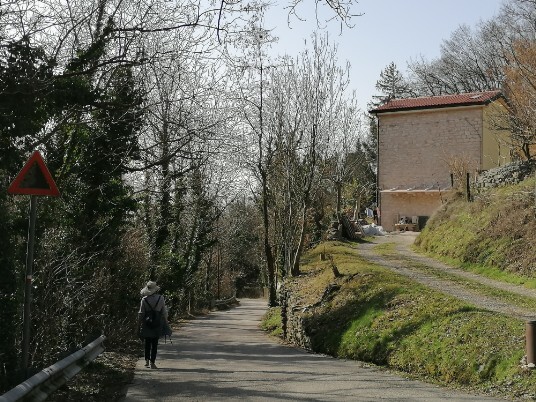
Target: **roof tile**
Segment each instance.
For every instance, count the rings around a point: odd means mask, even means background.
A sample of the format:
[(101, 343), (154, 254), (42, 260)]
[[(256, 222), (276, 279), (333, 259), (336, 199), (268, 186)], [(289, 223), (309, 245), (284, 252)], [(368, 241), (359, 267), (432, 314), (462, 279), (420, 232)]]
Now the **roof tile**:
[(502, 96), (501, 90), (496, 90), (494, 91), (474, 92), (451, 95), (447, 95), (424, 97), (397, 99), (393, 99), (378, 107), (369, 111), (369, 112), (374, 114), (378, 113), (420, 109), (427, 109), (448, 107), (461, 106), (484, 105)]

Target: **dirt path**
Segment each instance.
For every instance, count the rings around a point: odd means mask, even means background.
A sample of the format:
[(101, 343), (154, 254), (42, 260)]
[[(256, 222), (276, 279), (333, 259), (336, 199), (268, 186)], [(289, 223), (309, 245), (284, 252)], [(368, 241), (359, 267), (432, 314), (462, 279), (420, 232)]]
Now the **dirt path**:
[[(436, 289), (472, 304), (485, 309), (502, 313), (525, 320), (536, 320), (536, 311), (521, 307), (502, 299), (498, 296), (492, 296), (484, 294), (476, 288), (480, 285), (482, 289), (493, 289), (536, 300), (536, 291), (519, 285), (513, 285), (483, 277), (479, 275), (458, 269), (412, 251), (411, 247), (417, 235), (414, 231), (374, 237), (371, 241), (359, 245), (360, 254), (365, 259), (409, 277), (429, 287)], [(380, 244), (393, 243), (395, 247), (395, 253), (381, 254), (374, 248)], [(466, 286), (463, 281), (474, 284), (471, 286)]]

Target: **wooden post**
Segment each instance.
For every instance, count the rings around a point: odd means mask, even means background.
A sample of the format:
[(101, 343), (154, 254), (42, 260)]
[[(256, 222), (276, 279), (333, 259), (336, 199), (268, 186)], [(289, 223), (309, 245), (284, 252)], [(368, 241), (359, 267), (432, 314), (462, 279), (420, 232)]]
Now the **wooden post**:
[(527, 364), (536, 364), (536, 321), (526, 321), (526, 348)]
[(467, 173), (466, 176), (466, 183), (467, 201), (469, 202), (471, 201), (470, 186), (470, 173)]

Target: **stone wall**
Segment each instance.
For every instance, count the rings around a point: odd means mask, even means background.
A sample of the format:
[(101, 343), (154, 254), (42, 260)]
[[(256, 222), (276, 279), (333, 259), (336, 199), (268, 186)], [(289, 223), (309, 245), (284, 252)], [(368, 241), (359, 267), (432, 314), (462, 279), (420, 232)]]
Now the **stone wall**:
[(289, 306), (287, 313), (287, 323), (286, 340), (294, 345), (298, 346), (307, 350), (312, 350), (311, 340), (306, 327), (305, 322), (307, 316), (306, 312), (303, 307), (297, 306)]
[(503, 185), (510, 185), (519, 183), (536, 171), (536, 162), (528, 162), (524, 161), (522, 162), (515, 162), (501, 167), (490, 169), (482, 173), (477, 177), (475, 185), (479, 189), (491, 188)]
[[(292, 344), (305, 349), (314, 351), (313, 344), (310, 337), (314, 334), (315, 330), (314, 326), (308, 324), (314, 314), (316, 308), (331, 300), (340, 289), (341, 285), (335, 282), (327, 285), (320, 300), (313, 304), (305, 305), (291, 292), (285, 291), (281, 291), (281, 306), (283, 325), (283, 330), (285, 335), (285, 339)], [(354, 276), (349, 276), (344, 280), (349, 280)]]

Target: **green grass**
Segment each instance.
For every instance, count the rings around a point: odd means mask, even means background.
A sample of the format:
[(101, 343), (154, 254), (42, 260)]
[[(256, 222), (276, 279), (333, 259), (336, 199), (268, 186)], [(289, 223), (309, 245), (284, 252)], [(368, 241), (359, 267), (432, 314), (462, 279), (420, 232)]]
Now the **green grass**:
[(395, 247), (396, 249), (396, 244), (394, 243), (382, 243), (384, 244), (379, 244), (374, 246), (373, 249), (377, 254), (382, 255), (390, 255), (396, 252)]
[(275, 307), (269, 309), (265, 314), (261, 322), (261, 329), (270, 334), (274, 336), (282, 336), (283, 333), (281, 325), (281, 310), (279, 307)]
[[(374, 251), (386, 258), (401, 261), (405, 266), (422, 272), (427, 274), (431, 274), (440, 279), (444, 279), (456, 283), (460, 286), (485, 296), (489, 296), (497, 299), (517, 306), (523, 308), (536, 310), (536, 299), (496, 288), (462, 276), (447, 270), (435, 268), (429, 265), (422, 264), (400, 255), (396, 252), (394, 243), (385, 243), (374, 247)], [(520, 281), (516, 281), (515, 275), (504, 273), (501, 275), (490, 275), (491, 268), (482, 267), (480, 271), (465, 269), (489, 278), (514, 284), (526, 284), (534, 281), (528, 280)], [(489, 275), (484, 275), (485, 271)], [(499, 271), (495, 268), (494, 271)]]
[(515, 285), (522, 285), (530, 289), (536, 289), (536, 278), (530, 278), (515, 273), (509, 272), (493, 266), (485, 266), (480, 264), (464, 262), (464, 263), (459, 260), (449, 257), (447, 257), (431, 253), (426, 253), (427, 255), (432, 257), (447, 264), (464, 270), (470, 272), (492, 279)]
[(452, 259), (458, 264), (494, 278), (508, 281), (514, 283), (525, 282), (531, 287), (536, 287), (536, 234), (536, 208), (534, 191), (536, 179), (532, 178), (514, 186), (506, 186), (477, 194), (474, 202), (467, 202), (461, 198), (452, 200), (446, 204), (429, 220), (427, 225), (416, 240), (416, 244), (420, 249), (433, 255)]
[[(302, 313), (302, 318), (310, 336), (313, 350), (341, 358), (350, 358), (385, 366), (408, 373), (408, 375), (445, 385), (460, 387), (469, 387), (483, 392), (492, 388), (510, 396), (533, 392), (536, 387), (536, 373), (523, 371), (518, 363), (524, 354), (524, 322), (501, 314), (489, 312), (423, 286), (403, 276), (364, 261), (351, 243), (326, 243), (311, 251), (304, 260), (308, 262), (303, 268), (304, 275), (293, 279), (289, 286), (295, 300), (319, 301), (324, 289), (331, 283), (337, 282), (341, 287), (335, 296), (314, 309)], [(341, 278), (335, 279), (330, 273), (329, 266), (318, 258), (319, 249), (332, 255), (334, 262), (345, 275)], [(393, 245), (386, 244), (376, 248), (376, 252), (389, 254), (393, 252)]]
[(462, 269), (493, 279), (513, 284), (520, 284), (536, 290), (536, 227), (535, 178), (531, 178), (513, 186), (506, 186), (480, 193), (475, 196), (475, 202), (467, 202), (462, 199), (454, 199), (447, 203), (429, 220), (427, 225), (416, 239), (415, 246), (419, 251)]

